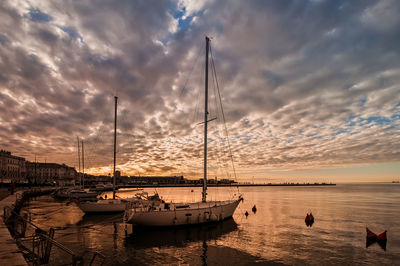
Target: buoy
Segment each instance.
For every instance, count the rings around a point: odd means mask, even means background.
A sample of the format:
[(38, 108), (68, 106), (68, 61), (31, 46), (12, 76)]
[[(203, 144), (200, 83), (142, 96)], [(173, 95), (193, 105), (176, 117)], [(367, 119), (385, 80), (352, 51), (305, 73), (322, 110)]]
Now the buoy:
[(250, 214), (246, 211), (245, 214), (246, 217)]
[(382, 249), (386, 251), (387, 237), (386, 233), (388, 232), (386, 230), (380, 234), (378, 235), (373, 232), (367, 228), (366, 229), (366, 234), (367, 232), (366, 241), (366, 246), (367, 248), (371, 245), (375, 243), (379, 243), (378, 244)]
[(386, 236), (387, 231), (388, 230), (386, 230), (380, 234), (378, 235), (373, 232), (367, 228), (366, 227), (367, 237), (369, 239), (373, 239), (371, 240), (375, 239), (381, 241), (387, 241), (387, 234)]
[(378, 235), (377, 234), (377, 239), (381, 241), (387, 241), (386, 231), (387, 233), (386, 229), (384, 232)]
[(367, 238), (374, 239), (378, 238), (377, 237), (377, 235), (375, 233), (368, 229), (368, 226), (366, 229), (367, 234)]
[(305, 218), (305, 221), (306, 225), (310, 227), (312, 226), (314, 222), (314, 218), (311, 212), (309, 215), (308, 212)]
[(253, 213), (256, 213), (257, 209), (255, 204), (252, 209)]

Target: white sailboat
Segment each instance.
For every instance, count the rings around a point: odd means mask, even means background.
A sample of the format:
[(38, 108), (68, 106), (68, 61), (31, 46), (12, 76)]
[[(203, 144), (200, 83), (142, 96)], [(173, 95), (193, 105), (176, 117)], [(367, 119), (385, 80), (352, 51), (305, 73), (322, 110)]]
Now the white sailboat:
[(206, 51), (205, 74), (205, 102), (204, 125), (204, 158), (202, 202), (186, 203), (167, 203), (163, 201), (154, 202), (150, 205), (137, 207), (137, 203), (134, 207), (129, 205), (125, 211), (124, 218), (126, 222), (134, 225), (135, 226), (174, 226), (196, 224), (221, 221), (228, 218), (232, 217), (238, 205), (243, 199), (240, 195), (237, 199), (222, 201), (206, 201), (207, 191), (207, 132), (208, 112), (208, 62), (210, 47), (209, 48), (210, 39), (206, 36)]
[(83, 174), (80, 173), (80, 145), (79, 147), (80, 142), (78, 137), (77, 136), (78, 148), (78, 158), (79, 170), (78, 172), (80, 176), (80, 180), (81, 186), (79, 187), (71, 187), (61, 188), (54, 192), (53, 195), (56, 198), (60, 199), (79, 200), (93, 200), (97, 198), (98, 194), (97, 192), (90, 191), (86, 191), (84, 188), (84, 144), (83, 140), (81, 143), (82, 151), (82, 164)]
[(119, 97), (115, 96), (115, 106), (114, 129), (114, 156), (113, 179), (113, 184), (112, 188), (113, 192), (113, 196), (112, 199), (105, 199), (101, 198), (94, 201), (82, 201), (77, 203), (78, 207), (85, 213), (106, 213), (123, 212), (125, 209), (126, 201), (121, 199), (116, 199), (116, 192), (115, 188), (116, 182), (115, 177), (116, 179), (116, 139), (117, 117), (117, 103)]
[[(158, 195), (155, 197), (149, 197), (144, 193), (136, 193), (134, 197), (124, 199), (116, 197), (116, 144), (117, 114), (117, 105), (118, 97), (114, 96), (115, 102), (114, 137), (114, 156), (113, 179), (112, 189), (113, 191), (113, 197), (109, 199), (98, 198), (94, 201), (83, 201), (77, 202), (78, 207), (85, 213), (113, 213), (124, 212), (127, 203), (145, 205), (150, 201), (155, 202), (159, 200)], [(143, 191), (141, 189), (136, 189), (134, 190), (126, 190), (121, 192)]]

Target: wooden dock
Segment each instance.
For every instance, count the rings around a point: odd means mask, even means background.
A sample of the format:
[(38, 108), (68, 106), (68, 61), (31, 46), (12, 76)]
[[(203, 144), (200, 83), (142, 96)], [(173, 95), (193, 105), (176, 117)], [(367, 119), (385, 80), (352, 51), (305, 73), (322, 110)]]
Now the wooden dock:
[(22, 194), (22, 191), (19, 191), (9, 196), (0, 201), (0, 209), (1, 213), (0, 226), (0, 265), (28, 265), (17, 245), (15, 239), (11, 235), (7, 227), (4, 222), (3, 217), (3, 211), (6, 206), (11, 207), (15, 202), (18, 194)]

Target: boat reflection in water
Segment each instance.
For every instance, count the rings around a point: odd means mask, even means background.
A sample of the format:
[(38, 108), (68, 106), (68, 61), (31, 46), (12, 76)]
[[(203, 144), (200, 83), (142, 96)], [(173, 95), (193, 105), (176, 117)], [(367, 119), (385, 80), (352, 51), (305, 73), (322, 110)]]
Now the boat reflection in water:
[(231, 218), (218, 223), (212, 223), (197, 225), (180, 227), (146, 228), (133, 228), (133, 232), (126, 237), (125, 241), (125, 245), (137, 249), (145, 249), (155, 247), (165, 247), (167, 246), (182, 247), (191, 242), (197, 242), (215, 240), (226, 234), (237, 230), (237, 223)]

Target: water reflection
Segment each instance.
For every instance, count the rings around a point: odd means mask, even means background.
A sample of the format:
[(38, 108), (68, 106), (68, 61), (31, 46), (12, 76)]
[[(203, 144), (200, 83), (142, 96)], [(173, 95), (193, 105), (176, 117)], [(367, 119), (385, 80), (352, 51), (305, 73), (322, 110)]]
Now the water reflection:
[(386, 251), (386, 247), (387, 241), (383, 240), (372, 239), (367, 237), (366, 240), (366, 248), (367, 248), (372, 245), (376, 243), (385, 251)]
[[(219, 265), (223, 263), (229, 265), (245, 265), (279, 263), (294, 265), (327, 265), (349, 264), (375, 265), (378, 257), (382, 265), (396, 265), (395, 261), (400, 261), (400, 226), (398, 210), (400, 199), (400, 187), (384, 184), (358, 185), (339, 185), (335, 187), (258, 187), (240, 188), (246, 200), (240, 204), (233, 218), (220, 224), (211, 224), (198, 227), (147, 230), (136, 228), (126, 236), (121, 214), (113, 215), (84, 215), (75, 203), (55, 202), (49, 197), (40, 197), (31, 201), (27, 207), (32, 213), (32, 221), (43, 229), (56, 228), (55, 239), (78, 254), (84, 253), (87, 260), (95, 252), (99, 252), (108, 257), (104, 265), (157, 265), (162, 264)], [(377, 244), (365, 242), (365, 229), (366, 223), (372, 228), (384, 228), (391, 232), (390, 237), (387, 241), (387, 250), (383, 251)], [(189, 197), (185, 192), (186, 188), (161, 188), (157, 190), (165, 199), (184, 202), (192, 200), (191, 195), (198, 195), (187, 190)], [(59, 265), (65, 261), (63, 254), (54, 249), (51, 258), (54, 265)], [(317, 219), (311, 228), (304, 225), (305, 214), (312, 211)], [(210, 197), (229, 197), (222, 189), (209, 188)], [(256, 214), (251, 208), (257, 206)], [(246, 210), (249, 215), (245, 217)]]
[(181, 247), (185, 246), (191, 242), (202, 242), (217, 239), (224, 235), (237, 230), (237, 223), (231, 218), (219, 223), (214, 223), (194, 226), (190, 226), (175, 228), (133, 228), (133, 233), (128, 236), (125, 241), (125, 245), (137, 249), (144, 249), (156, 247)]

